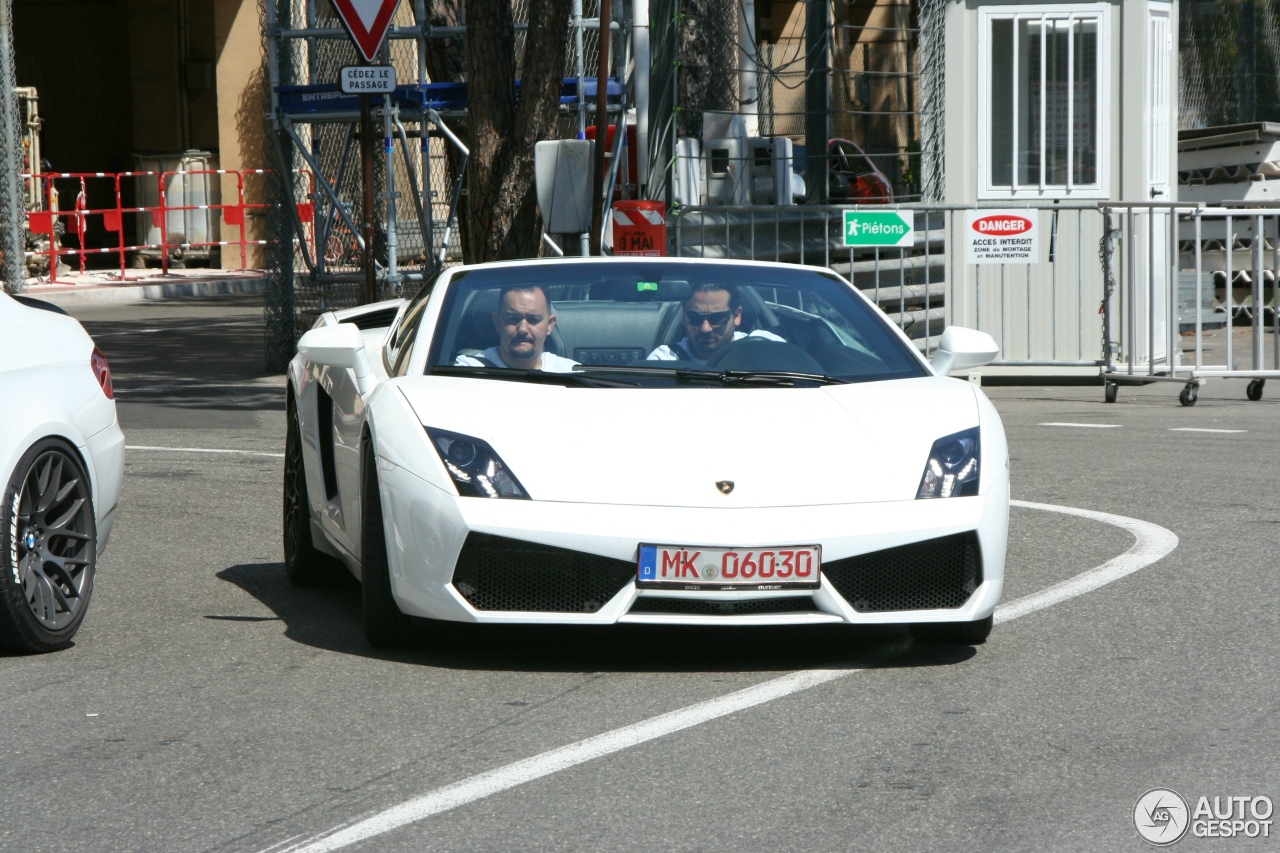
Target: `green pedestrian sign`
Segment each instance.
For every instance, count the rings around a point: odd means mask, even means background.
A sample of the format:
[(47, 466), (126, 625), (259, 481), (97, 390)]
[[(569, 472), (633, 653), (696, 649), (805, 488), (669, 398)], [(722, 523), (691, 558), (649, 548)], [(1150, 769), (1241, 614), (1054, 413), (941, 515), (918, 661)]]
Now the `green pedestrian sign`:
[(914, 245), (914, 232), (913, 221), (903, 217), (899, 212), (893, 211), (872, 212), (858, 211), (844, 211), (844, 246), (849, 247), (868, 247), (877, 246), (908, 247)]

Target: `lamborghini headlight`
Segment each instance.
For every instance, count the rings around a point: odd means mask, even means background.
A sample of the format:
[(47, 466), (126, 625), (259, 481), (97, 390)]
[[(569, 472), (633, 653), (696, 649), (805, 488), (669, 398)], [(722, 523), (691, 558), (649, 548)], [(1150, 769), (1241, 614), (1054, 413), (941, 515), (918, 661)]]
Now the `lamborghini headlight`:
[(493, 498), (529, 499), (528, 495), (510, 470), (487, 442), (476, 438), (428, 427), (427, 432), (432, 442), (461, 496)]
[(978, 495), (980, 464), (980, 431), (978, 427), (941, 438), (934, 442), (918, 489), (917, 499), (974, 496)]

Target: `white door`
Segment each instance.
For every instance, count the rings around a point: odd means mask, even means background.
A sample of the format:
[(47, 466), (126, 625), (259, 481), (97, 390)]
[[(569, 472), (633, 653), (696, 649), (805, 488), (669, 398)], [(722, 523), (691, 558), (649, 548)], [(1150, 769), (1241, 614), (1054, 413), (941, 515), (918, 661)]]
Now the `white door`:
[[(1170, 171), (1171, 133), (1175, 103), (1171, 93), (1173, 51), (1171, 21), (1171, 4), (1167, 2), (1149, 2), (1147, 12), (1147, 54), (1144, 102), (1145, 127), (1145, 178), (1149, 200), (1155, 202), (1172, 202)], [(1149, 269), (1151, 324), (1147, 327), (1153, 343), (1140, 357), (1152, 360), (1153, 364), (1170, 364), (1170, 356), (1176, 359), (1178, 347), (1169, 341), (1170, 281), (1176, 281), (1170, 258), (1170, 227), (1173, 214), (1153, 209), (1149, 224), (1149, 253), (1144, 262)]]

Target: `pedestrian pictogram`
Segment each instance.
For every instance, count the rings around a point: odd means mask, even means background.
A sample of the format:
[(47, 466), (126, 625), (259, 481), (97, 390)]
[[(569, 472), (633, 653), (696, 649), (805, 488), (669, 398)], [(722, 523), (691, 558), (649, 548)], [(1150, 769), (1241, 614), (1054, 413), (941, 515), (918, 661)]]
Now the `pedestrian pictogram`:
[(333, 5), (344, 25), (366, 62), (373, 63), (385, 39), (398, 4), (400, 0), (332, 0)]

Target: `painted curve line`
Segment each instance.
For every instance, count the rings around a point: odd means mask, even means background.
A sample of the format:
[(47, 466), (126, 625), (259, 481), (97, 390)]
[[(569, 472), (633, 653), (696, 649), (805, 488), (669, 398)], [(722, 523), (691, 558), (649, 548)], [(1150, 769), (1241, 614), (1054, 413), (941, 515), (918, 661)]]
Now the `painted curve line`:
[[(322, 853), (340, 849), (583, 763), (707, 722), (866, 670), (802, 670), (745, 689), (605, 733), (464, 779), (369, 816), (331, 829), (297, 842), (295, 837), (265, 849), (262, 853)], [(997, 607), (994, 623), (1008, 622), (1105, 586), (1161, 559), (1177, 547), (1179, 538), (1167, 529), (1142, 520), (1076, 508), (1014, 500), (1010, 506), (1071, 515), (1120, 527), (1133, 535), (1137, 541), (1124, 553), (1101, 565), (1048, 588)]]

